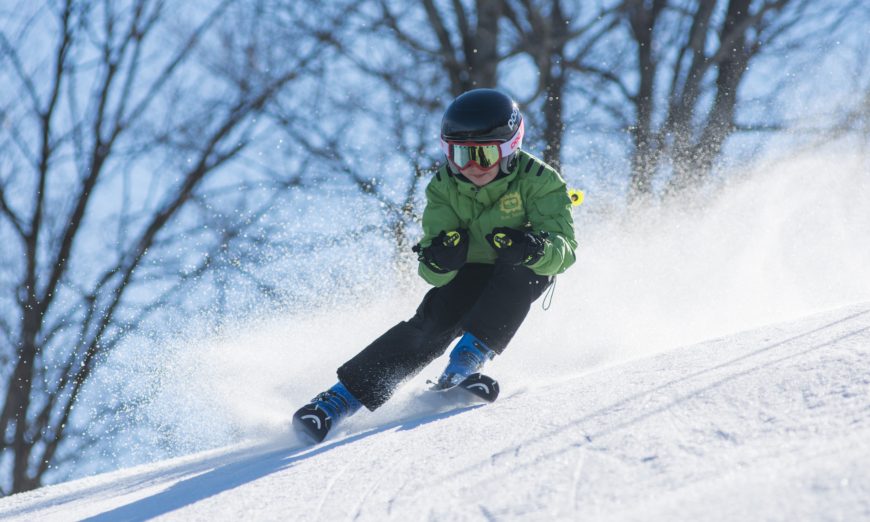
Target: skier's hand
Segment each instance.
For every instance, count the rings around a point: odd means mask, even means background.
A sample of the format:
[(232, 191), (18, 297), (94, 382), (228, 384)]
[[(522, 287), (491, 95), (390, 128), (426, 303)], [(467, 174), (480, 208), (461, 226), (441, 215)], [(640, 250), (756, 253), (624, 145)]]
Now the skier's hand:
[(498, 263), (512, 265), (533, 265), (543, 256), (546, 245), (546, 236), (536, 234), (530, 231), (523, 231), (505, 227), (494, 228), (485, 238), (496, 252)]
[(434, 272), (444, 274), (459, 269), (466, 263), (468, 248), (468, 231), (464, 229), (458, 229), (451, 231), (441, 231), (439, 235), (434, 238), (429, 246), (424, 248), (416, 244), (413, 251), (418, 253), (418, 260), (423, 263)]

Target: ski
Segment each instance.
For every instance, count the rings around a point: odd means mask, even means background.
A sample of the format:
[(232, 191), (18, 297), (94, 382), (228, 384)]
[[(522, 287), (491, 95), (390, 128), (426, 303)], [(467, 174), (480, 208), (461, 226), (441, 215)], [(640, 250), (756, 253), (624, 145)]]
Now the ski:
[(305, 440), (310, 443), (317, 443), (322, 442), (327, 435), (332, 425), (332, 420), (328, 413), (320, 408), (309, 404), (299, 409), (294, 415), (292, 421), (292, 425), (295, 431)]

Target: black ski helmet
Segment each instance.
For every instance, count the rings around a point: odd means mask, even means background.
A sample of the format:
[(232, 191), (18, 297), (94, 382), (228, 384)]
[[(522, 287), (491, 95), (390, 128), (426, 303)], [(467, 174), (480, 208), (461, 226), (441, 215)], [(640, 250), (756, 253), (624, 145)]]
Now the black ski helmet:
[(465, 92), (452, 101), (446, 110), (442, 119), (441, 132), (442, 148), (446, 148), (446, 142), (452, 141), (463, 142), (489, 142), (510, 143), (510, 153), (502, 158), (501, 165), (502, 171), (508, 171), (516, 153), (521, 147), (524, 130), (523, 117), (515, 101), (505, 93), (494, 89), (482, 88)]
[(522, 116), (517, 105), (511, 97), (495, 89), (480, 88), (465, 92), (458, 97), (449, 105), (442, 118), (441, 137), (446, 141), (495, 141), (504, 142), (512, 139), (523, 120)]

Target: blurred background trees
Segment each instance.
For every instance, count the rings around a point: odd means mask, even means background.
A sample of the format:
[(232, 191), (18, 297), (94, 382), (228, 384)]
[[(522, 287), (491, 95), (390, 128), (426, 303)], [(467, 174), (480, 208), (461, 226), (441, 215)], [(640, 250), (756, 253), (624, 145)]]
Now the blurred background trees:
[[(631, 203), (678, 202), (681, 195), (721, 184), (727, 166), (761, 154), (769, 144), (793, 148), (836, 139), (868, 144), (867, 4), (858, 0), (601, 0), (593, 2), (558, 0), (336, 0), (226, 0), (215, 2), (58, 0), (38, 5), (21, 1), (0, 9), (0, 435), (0, 485), (6, 494), (39, 486), (51, 470), (68, 477), (82, 450), (101, 441), (82, 427), (101, 412), (75, 410), (83, 389), (132, 333), (163, 328), (173, 315), (207, 313), (213, 322), (264, 306), (316, 305), (318, 272), (345, 280), (367, 276), (386, 262), (405, 275), (414, 269), (408, 248), (415, 242), (424, 185), (441, 160), (437, 138), (442, 111), (456, 95), (476, 87), (504, 88), (520, 102), (528, 122), (526, 148), (560, 169), (570, 183)], [(119, 412), (125, 401), (108, 393), (102, 400), (105, 410)]]
[[(4, 492), (33, 489), (49, 468), (75, 456), (85, 440), (77, 438), (69, 420), (80, 393), (97, 366), (155, 310), (173, 305), (189, 280), (210, 270), (231, 249), (245, 252), (245, 244), (269, 239), (253, 226), (264, 202), (248, 194), (234, 195), (251, 181), (223, 174), (264, 131), (257, 118), (275, 95), (303, 77), (324, 46), (316, 40), (297, 34), (295, 51), (278, 57), (270, 53), (268, 19), (251, 6), (225, 1), (206, 9), (187, 12), (188, 6), (145, 0), (126, 2), (82, 2), (71, 0), (36, 6), (22, 2), (19, 12), (7, 13), (0, 41), (4, 90), (0, 142), (0, 233), (2, 237), (2, 382), (3, 407), (0, 416)], [(295, 179), (293, 170), (270, 180), (278, 190)], [(196, 23), (179, 23), (185, 13)], [(250, 31), (235, 31), (239, 23)]]

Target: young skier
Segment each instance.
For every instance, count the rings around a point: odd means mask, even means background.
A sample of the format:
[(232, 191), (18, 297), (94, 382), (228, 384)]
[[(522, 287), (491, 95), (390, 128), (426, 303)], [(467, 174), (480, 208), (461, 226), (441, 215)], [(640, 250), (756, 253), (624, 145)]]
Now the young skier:
[(422, 219), (424, 237), (415, 247), (419, 260), (418, 274), (434, 287), (424, 297), (412, 319), (398, 323), (338, 369), (338, 383), (298, 410), (292, 419), (296, 430), (320, 442), (334, 425), (364, 407), (374, 410), (386, 402), (400, 383), (413, 376), (442, 354), (456, 337), (462, 336), (449, 355), (449, 363), (433, 388), (443, 390), (453, 387), (481, 369), (485, 362), (502, 353), (528, 313), (530, 306), (547, 288), (555, 275), (565, 271), (575, 260), (576, 245), (570, 201), (565, 182), (554, 169), (521, 149), (525, 122), (515, 102), (508, 95), (494, 89), (476, 89), (460, 95), (448, 107), (442, 119), (441, 146), (447, 159), (426, 188), (427, 203)]

